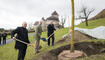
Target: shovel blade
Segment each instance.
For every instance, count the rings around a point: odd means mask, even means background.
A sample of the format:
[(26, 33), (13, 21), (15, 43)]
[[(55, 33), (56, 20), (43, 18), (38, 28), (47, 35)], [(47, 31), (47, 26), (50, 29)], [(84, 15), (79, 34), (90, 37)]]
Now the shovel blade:
[(41, 40), (46, 41), (46, 38), (41, 38)]

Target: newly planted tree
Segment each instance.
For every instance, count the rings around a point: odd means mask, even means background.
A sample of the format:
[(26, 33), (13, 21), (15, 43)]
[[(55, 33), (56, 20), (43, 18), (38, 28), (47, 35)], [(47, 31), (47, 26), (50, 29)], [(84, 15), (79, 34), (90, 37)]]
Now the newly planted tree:
[[(71, 0), (72, 6), (72, 27), (71, 36), (71, 40), (70, 42), (71, 46), (70, 44), (71, 48), (70, 51), (73, 52), (74, 52), (74, 0)], [(70, 29), (71, 31), (71, 28)]]

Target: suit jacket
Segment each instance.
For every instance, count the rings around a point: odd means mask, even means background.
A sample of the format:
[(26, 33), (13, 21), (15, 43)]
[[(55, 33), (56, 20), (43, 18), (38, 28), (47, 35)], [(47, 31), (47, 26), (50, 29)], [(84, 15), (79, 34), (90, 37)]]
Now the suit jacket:
[(40, 24), (35, 28), (35, 40), (40, 40), (42, 32), (42, 28)]
[[(25, 28), (21, 27), (17, 27), (16, 29), (12, 31), (11, 36), (12, 37), (14, 37), (15, 34), (17, 34), (16, 38), (20, 40), (25, 42), (30, 43), (28, 37), (28, 30)], [(26, 49), (27, 47), (27, 45), (23, 43), (16, 41), (15, 46), (16, 49)]]
[(48, 36), (52, 34), (56, 29), (55, 30), (54, 24), (49, 24), (47, 27), (47, 29), (48, 33), (47, 31)]

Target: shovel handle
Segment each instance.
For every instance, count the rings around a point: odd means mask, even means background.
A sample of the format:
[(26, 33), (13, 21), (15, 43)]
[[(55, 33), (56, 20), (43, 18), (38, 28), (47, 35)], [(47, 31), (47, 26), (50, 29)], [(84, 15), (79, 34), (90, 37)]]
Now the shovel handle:
[(54, 33), (54, 32), (46, 39), (48, 40)]
[(27, 45), (30, 43), (27, 43), (18, 39), (15, 40), (18, 41)]

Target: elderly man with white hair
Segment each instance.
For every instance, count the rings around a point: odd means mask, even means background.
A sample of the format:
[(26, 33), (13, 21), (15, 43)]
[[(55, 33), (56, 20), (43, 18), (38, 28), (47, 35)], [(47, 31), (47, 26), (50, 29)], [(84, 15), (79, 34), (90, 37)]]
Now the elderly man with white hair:
[[(27, 25), (27, 22), (23, 22), (22, 27), (18, 27), (14, 30), (12, 31), (11, 36), (13, 39), (14, 40), (18, 39), (24, 42), (29, 43), (30, 43), (28, 37), (28, 30), (26, 29)], [(18, 59), (16, 60), (24, 60), (24, 58), (26, 54), (27, 44), (22, 43), (18, 41), (16, 41), (15, 45), (15, 49), (18, 49), (19, 50), (18, 55)], [(16, 37), (13, 35), (17, 34), (17, 36)]]

